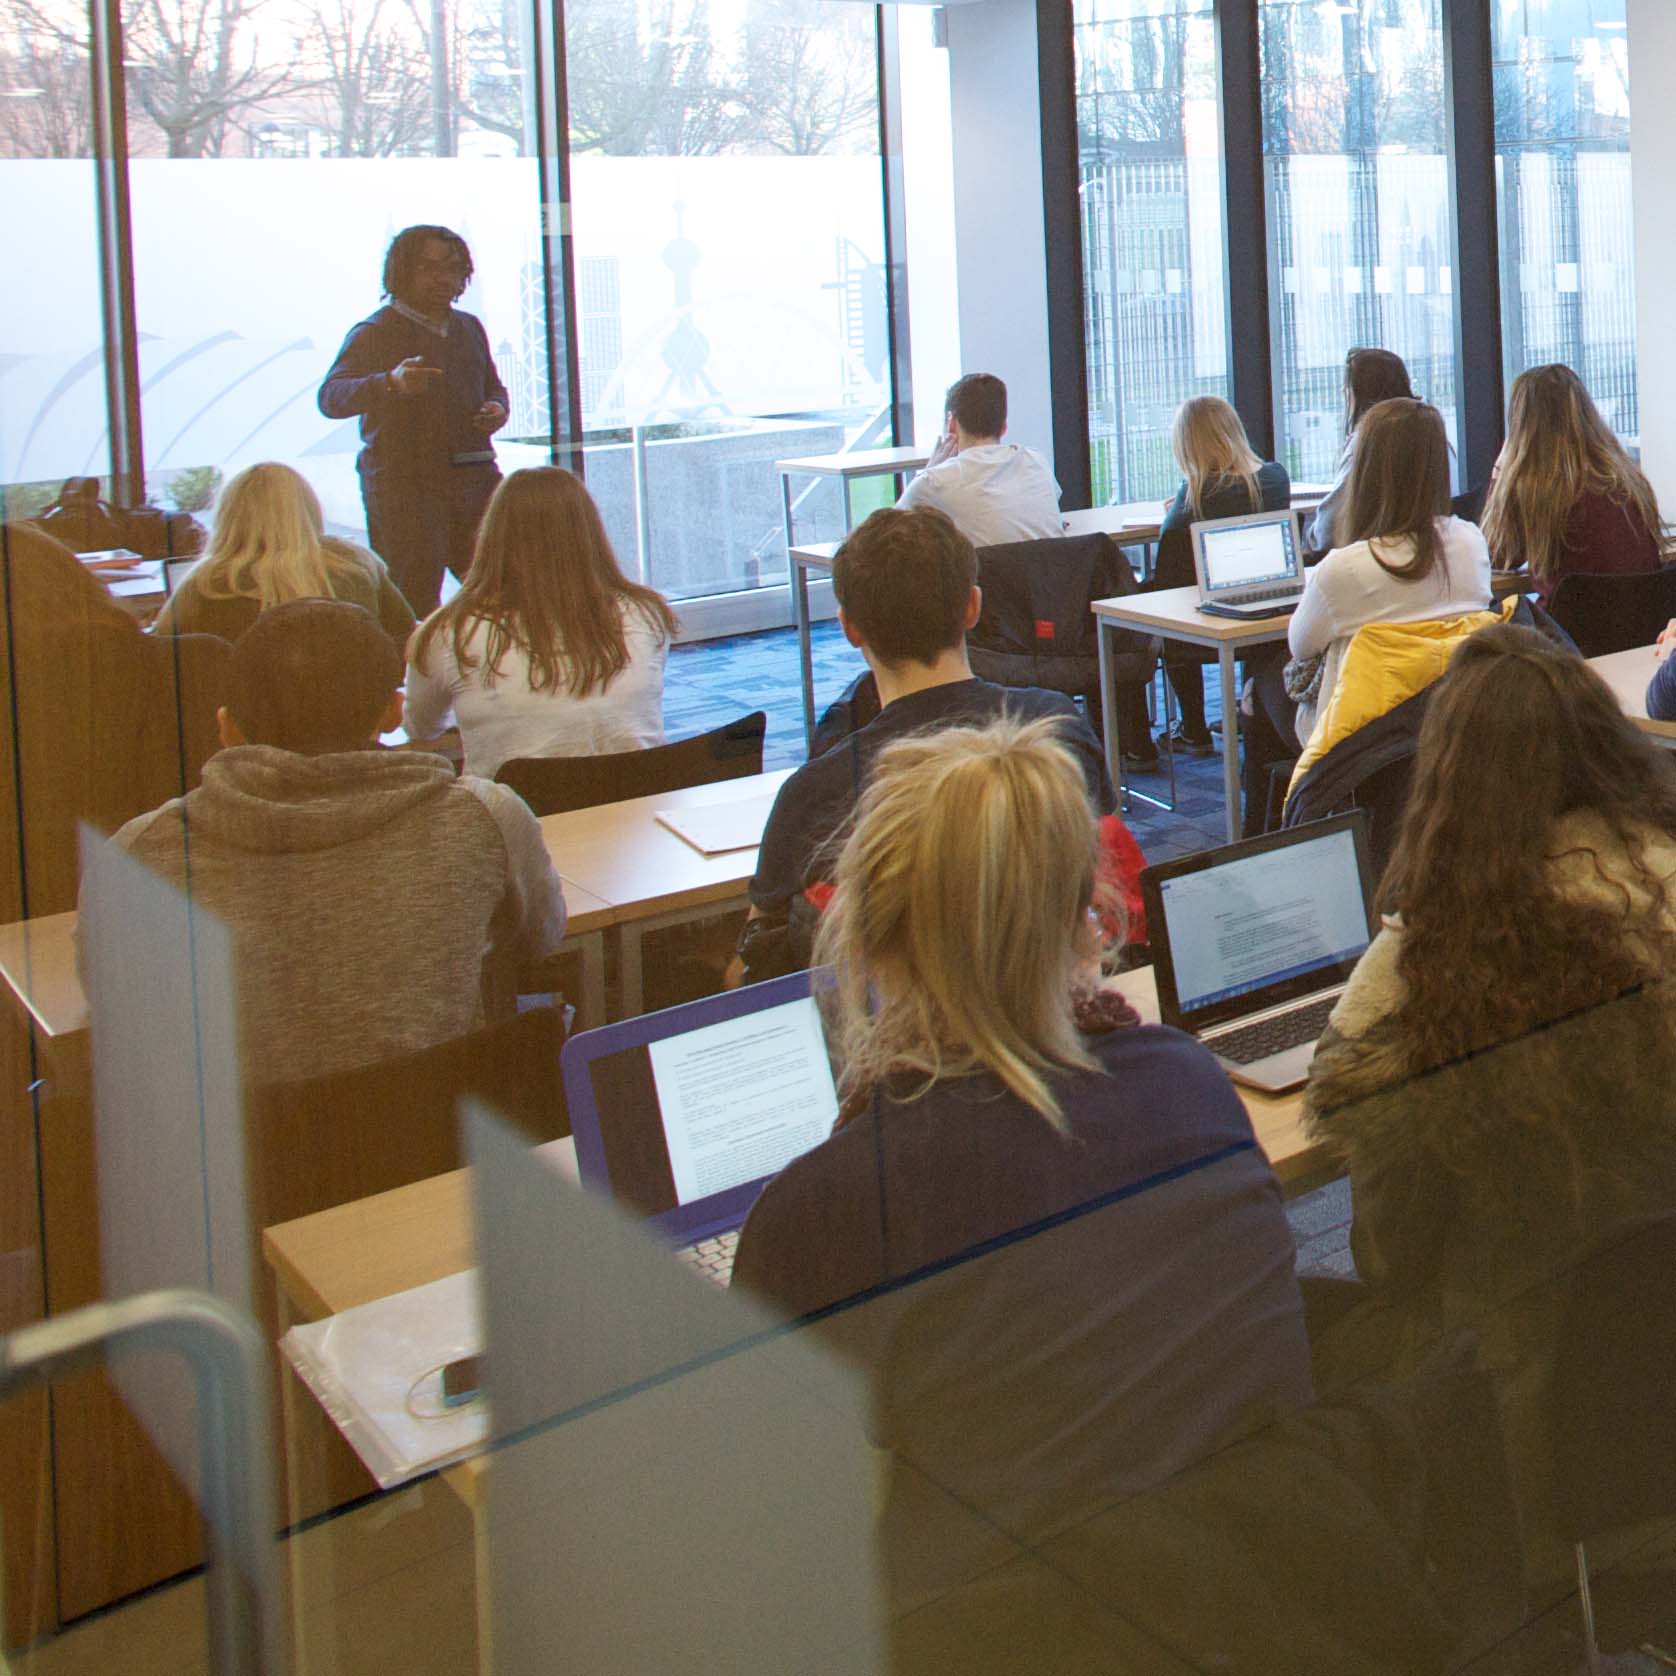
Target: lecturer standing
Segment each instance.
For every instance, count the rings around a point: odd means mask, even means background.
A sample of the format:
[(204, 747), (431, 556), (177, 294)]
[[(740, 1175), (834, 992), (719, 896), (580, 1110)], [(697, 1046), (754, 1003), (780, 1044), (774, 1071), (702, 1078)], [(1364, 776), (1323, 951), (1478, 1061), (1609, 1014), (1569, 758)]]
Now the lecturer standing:
[(440, 226), (418, 225), (400, 231), (389, 245), (382, 275), (387, 304), (351, 329), (318, 393), (318, 406), (328, 418), (360, 417), (362, 446), (358, 461), (370, 545), (382, 559), (420, 620), (438, 606), (444, 568), (464, 576), (482, 513), (500, 477), (490, 439), (508, 418), (508, 395), (494, 364), (480, 320), (453, 307), (474, 272), (469, 250), (458, 234)]

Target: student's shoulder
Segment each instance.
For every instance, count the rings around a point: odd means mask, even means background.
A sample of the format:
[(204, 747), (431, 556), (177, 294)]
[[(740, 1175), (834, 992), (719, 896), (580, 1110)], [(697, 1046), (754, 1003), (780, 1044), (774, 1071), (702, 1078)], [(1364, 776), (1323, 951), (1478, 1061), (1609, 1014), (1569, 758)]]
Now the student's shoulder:
[(1048, 719), (1077, 724), (1078, 732), (1087, 725), (1075, 702), (1066, 694), (1054, 690), (1029, 687), (1005, 687), (995, 683), (983, 682), (985, 705), (997, 715), (1004, 714), (1013, 719), (1028, 721)]
[(1160, 1023), (1114, 1029), (1092, 1039), (1090, 1046), (1104, 1073), (1114, 1078), (1126, 1097), (1152, 1096), (1153, 1110), (1172, 1113), (1182, 1125), (1249, 1132), (1249, 1119), (1230, 1080), (1209, 1050), (1192, 1035)]

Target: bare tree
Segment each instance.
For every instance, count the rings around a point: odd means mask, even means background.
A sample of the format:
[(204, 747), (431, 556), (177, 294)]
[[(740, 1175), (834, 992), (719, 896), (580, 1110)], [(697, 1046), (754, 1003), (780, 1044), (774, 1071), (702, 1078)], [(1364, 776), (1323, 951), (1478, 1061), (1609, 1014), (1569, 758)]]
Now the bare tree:
[(733, 149), (746, 129), (747, 109), (714, 60), (703, 0), (690, 0), (679, 14), (674, 0), (655, 0), (644, 34), (633, 9), (612, 0), (580, 0), (566, 12), (567, 69), (572, 147), (615, 155), (709, 155)]
[(400, 8), (385, 0), (311, 0), (302, 47), (307, 74), (329, 105), (334, 154), (341, 157), (379, 157), (408, 155), (425, 150), (430, 130), (431, 113), (425, 48)]
[(170, 158), (219, 156), (232, 118), (282, 91), (290, 81), (289, 67), (261, 67), (240, 40), (245, 26), (264, 0), (128, 0), (123, 19), (125, 56), (129, 66), (129, 97), (163, 134)]
[(458, 44), (452, 56), (460, 114), (479, 127), (514, 140), (520, 156), (533, 150), (527, 128), (524, 33), (527, 5), (515, 0), (487, 0), (468, 15), (463, 3), (457, 14), (456, 32)]
[(801, 156), (876, 148), (877, 142), (877, 66), (871, 8), (842, 12), (818, 28), (805, 23), (808, 8), (767, 4), (755, 9), (745, 28), (742, 99), (749, 116), (748, 148)]
[(0, 0), (0, 28), (7, 41), (7, 50), (0, 52), (0, 155), (16, 158), (80, 158), (92, 155), (91, 102), (85, 14), (56, 17), (27, 0)]

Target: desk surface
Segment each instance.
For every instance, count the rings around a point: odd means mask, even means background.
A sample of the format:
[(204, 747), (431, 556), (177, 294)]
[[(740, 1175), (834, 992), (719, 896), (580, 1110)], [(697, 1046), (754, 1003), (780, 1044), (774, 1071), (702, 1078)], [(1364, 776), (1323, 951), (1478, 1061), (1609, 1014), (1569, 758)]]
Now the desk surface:
[(928, 464), (929, 452), (911, 446), (846, 452), (786, 459), (776, 462), (776, 471), (782, 474), (794, 472), (807, 474), (851, 478), (917, 470)]
[(74, 940), (76, 913), (66, 912), (0, 927), (0, 979), (42, 1035), (50, 1039), (70, 1036), (87, 1028), (87, 1006), (77, 967)]
[[(461, 1170), (266, 1229), (263, 1236), (264, 1255), (283, 1289), (296, 1319), (314, 1319), (461, 1271), (474, 1263), (468, 1172)], [(1324, 1179), (1330, 1168), (1322, 1151), (1306, 1141), (1301, 1128), (1301, 1094), (1272, 1097), (1241, 1090), (1255, 1130), (1282, 1184), (1299, 1191)], [(1147, 1021), (1157, 1021), (1156, 989), (1150, 967), (1119, 978), (1118, 984)]]
[(1656, 646), (1644, 646), (1589, 659), (1591, 667), (1612, 690), (1627, 718), (1640, 730), (1659, 739), (1676, 741), (1676, 723), (1649, 719), (1645, 705), (1646, 687), (1657, 665)]
[(547, 817), (541, 823), (547, 847), (563, 877), (612, 905), (615, 923), (740, 897), (757, 867), (755, 847), (707, 857), (655, 820), (656, 811), (749, 799), (777, 789), (792, 771), (787, 769), (742, 779), (688, 788)]
[(1290, 613), (1242, 621), (1203, 613), (1198, 609), (1199, 596), (1196, 585), (1154, 592), (1122, 596), (1093, 602), (1095, 615), (1124, 625), (1149, 629), (1179, 638), (1193, 637), (1201, 643), (1251, 642), (1284, 638), (1290, 619)]

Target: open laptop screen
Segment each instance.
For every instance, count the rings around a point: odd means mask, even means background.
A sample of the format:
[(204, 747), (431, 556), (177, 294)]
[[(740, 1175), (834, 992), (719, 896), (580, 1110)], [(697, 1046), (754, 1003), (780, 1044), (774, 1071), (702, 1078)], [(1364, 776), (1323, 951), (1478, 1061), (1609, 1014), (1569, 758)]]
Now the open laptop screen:
[(1200, 557), (1200, 572), (1204, 593), (1211, 595), (1284, 582), (1302, 576), (1294, 514), (1288, 510), (1231, 519), (1207, 521), (1193, 526)]
[(763, 1182), (830, 1134), (839, 1105), (818, 1006), (807, 973), (578, 1035), (564, 1050), (565, 1077), (581, 1177), (678, 1237), (695, 1238), (738, 1225)]
[(1231, 846), (1159, 868), (1153, 882), (1164, 933), (1158, 972), (1161, 1007), (1197, 1027), (1331, 986), (1345, 978), (1370, 941), (1365, 865), (1359, 835), (1360, 817), (1340, 817), (1265, 839)]

